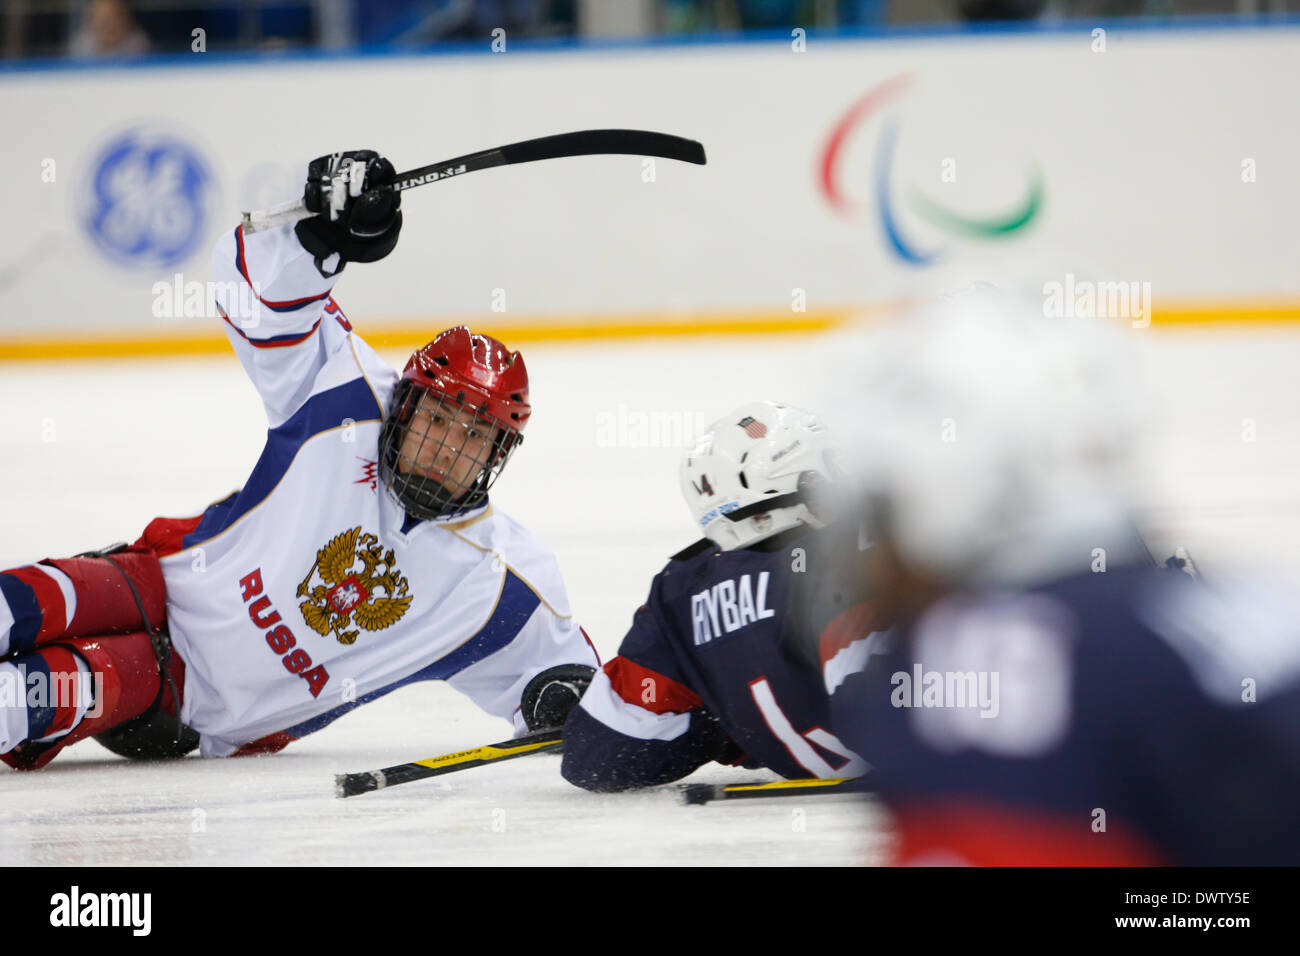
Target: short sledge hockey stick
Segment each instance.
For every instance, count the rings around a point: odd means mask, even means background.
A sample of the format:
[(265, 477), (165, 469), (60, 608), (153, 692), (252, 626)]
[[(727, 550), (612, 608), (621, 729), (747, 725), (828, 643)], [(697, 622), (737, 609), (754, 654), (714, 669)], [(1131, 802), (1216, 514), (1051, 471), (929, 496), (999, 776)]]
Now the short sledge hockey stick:
[(546, 751), (558, 752), (562, 743), (561, 730), (556, 728), (540, 731), (510, 740), (373, 771), (339, 774), (335, 776), (335, 795), (344, 798), (418, 780)]
[[(399, 173), (391, 188), (400, 191), (482, 169), (574, 156), (622, 154), (659, 157), (701, 165), (706, 164), (705, 150), (699, 142), (668, 134), (639, 130), (606, 129), (578, 131), (548, 136), (480, 151)], [(264, 210), (242, 213), (243, 232), (249, 233), (296, 222), (314, 215), (300, 198)]]
[(719, 800), (744, 799), (776, 797), (803, 797), (816, 795), (869, 792), (872, 788), (868, 777), (821, 778), (783, 780), (757, 784), (713, 784), (697, 783), (681, 785), (683, 802), (688, 805), (700, 805)]

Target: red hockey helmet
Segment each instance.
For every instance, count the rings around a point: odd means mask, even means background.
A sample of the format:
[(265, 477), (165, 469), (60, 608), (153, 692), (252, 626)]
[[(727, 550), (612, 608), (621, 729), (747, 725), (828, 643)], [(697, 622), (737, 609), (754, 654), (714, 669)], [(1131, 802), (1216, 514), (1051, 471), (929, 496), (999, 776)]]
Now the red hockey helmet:
[(411, 356), (403, 371), (381, 438), (381, 463), (385, 481), (412, 517), (423, 519), (456, 515), (480, 506), (514, 448), (522, 442), (522, 431), (530, 416), (528, 373), (521, 353), (509, 351), (500, 341), (461, 326), (445, 331)]

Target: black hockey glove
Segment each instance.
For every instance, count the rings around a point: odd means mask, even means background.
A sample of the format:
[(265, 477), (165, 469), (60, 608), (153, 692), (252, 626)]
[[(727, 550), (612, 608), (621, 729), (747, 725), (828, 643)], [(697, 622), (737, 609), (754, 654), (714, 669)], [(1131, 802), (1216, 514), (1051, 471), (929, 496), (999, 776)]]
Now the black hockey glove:
[(699, 758), (699, 765), (711, 761), (734, 766), (738, 765), (758, 769), (762, 764), (748, 762), (748, 756), (742, 748), (733, 741), (716, 716), (702, 707), (691, 712), (691, 721), (688, 734)]
[(402, 224), (399, 193), (390, 187), (397, 174), (392, 164), (372, 150), (357, 150), (327, 155), (312, 161), (309, 166), (303, 202), (315, 215), (296, 224), (295, 231), (302, 245), (317, 258), (317, 266), (336, 252), (340, 257), (339, 270), (346, 261), (374, 262), (388, 255), (395, 247)]
[(522, 713), (530, 731), (563, 726), (570, 710), (576, 706), (589, 685), (595, 673), (594, 668), (584, 665), (568, 664), (555, 666), (534, 676), (524, 689), (521, 700)]

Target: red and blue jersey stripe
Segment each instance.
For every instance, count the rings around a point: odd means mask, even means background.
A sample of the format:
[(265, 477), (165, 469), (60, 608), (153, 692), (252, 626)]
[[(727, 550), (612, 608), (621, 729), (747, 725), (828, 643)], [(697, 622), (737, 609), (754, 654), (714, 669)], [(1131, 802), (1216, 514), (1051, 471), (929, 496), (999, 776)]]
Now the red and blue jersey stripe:
[[(0, 593), (9, 613), (0, 617), (0, 657), (32, 649), (40, 641), (61, 634), (68, 624), (70, 615), (62, 588), (53, 576), (37, 566), (28, 566), (0, 572)], [(6, 630), (3, 626), (5, 615), (11, 619)]]
[(256, 292), (256, 287), (248, 274), (244, 247), (242, 225), (237, 227), (234, 234), (236, 246), (236, 268), (257, 297), (258, 301), (263, 305), (277, 312), (289, 312), (297, 310), (310, 303), (329, 299), (330, 291), (291, 300), (276, 301), (266, 299)]

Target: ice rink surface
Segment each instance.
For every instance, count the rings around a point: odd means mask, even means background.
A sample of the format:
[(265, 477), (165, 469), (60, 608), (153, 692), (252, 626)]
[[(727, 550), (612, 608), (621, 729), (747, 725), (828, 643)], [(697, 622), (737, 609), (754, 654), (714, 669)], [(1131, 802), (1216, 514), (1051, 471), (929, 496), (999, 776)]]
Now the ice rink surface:
[[(881, 860), (889, 838), (885, 816), (874, 806), (841, 796), (683, 807), (674, 788), (602, 797), (573, 789), (558, 776), (558, 756), (539, 755), (340, 801), (333, 796), (333, 774), (381, 767), (503, 739), (510, 731), (441, 684), (404, 688), (270, 757), (130, 764), (86, 740), (36, 774), (0, 770), (0, 865), (356, 864), (440, 865), (579, 864), (845, 865)], [(524, 444), (493, 493), (494, 502), (537, 532), (557, 553), (575, 613), (605, 658), (613, 654), (655, 571), (694, 535), (675, 483), (682, 444), (711, 420), (743, 401), (760, 397), (813, 406), (826, 343), (792, 337), (761, 339), (691, 339), (622, 345), (535, 346), (526, 350), (535, 412)], [(233, 358), (0, 366), (0, 504), (0, 568), (135, 538), (153, 516), (190, 514), (241, 485), (260, 452), (266, 426), (258, 400)], [(1300, 387), (1300, 330), (1142, 330), (1156, 402), (1134, 400), (1133, 413), (1153, 426), (1145, 526), (1156, 549), (1183, 543), (1208, 575), (1237, 567), (1263, 572), (1293, 588), (1300, 580)], [(771, 779), (770, 775), (712, 766), (692, 780)], [(399, 367), (406, 354), (385, 354)]]

